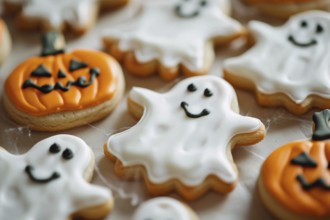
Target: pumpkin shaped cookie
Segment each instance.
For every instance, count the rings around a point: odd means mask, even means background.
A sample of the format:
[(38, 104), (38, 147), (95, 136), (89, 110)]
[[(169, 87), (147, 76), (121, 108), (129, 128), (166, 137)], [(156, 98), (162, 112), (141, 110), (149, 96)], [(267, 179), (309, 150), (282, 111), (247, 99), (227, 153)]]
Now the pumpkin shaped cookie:
[(102, 52), (89, 50), (76, 50), (69, 52), (65, 52), (63, 48), (64, 42), (63, 37), (55, 32), (50, 32), (43, 36), (42, 42), (43, 46), (42, 52), (40, 56), (32, 57), (21, 64), (10, 74), (5, 83), (4, 100), (5, 109), (14, 120), (35, 130), (52, 131), (67, 129), (98, 120), (109, 114), (120, 100), (124, 91), (124, 81), (121, 68), (113, 58)]
[(330, 177), (329, 173), (330, 155), (330, 129), (329, 124), (330, 114), (330, 110), (326, 110), (314, 114), (313, 120), (316, 128), (311, 141), (298, 141), (287, 144), (277, 149), (267, 158), (262, 167), (261, 174), (259, 179), (258, 186), (261, 198), (266, 206), (278, 219), (298, 220), (323, 220), (330, 218)]

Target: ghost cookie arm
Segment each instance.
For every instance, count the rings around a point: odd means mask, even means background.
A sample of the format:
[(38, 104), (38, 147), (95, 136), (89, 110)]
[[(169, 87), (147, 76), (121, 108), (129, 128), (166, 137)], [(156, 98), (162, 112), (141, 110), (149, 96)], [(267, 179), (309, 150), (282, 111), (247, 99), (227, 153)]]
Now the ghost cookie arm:
[(273, 38), (274, 35), (276, 35), (274, 27), (271, 26), (265, 23), (257, 21), (252, 21), (248, 23), (248, 28), (251, 33), (256, 40), (266, 39)]
[(106, 217), (111, 211), (114, 203), (111, 191), (105, 188), (98, 186), (92, 185), (86, 182), (82, 182), (80, 186), (81, 187), (73, 186), (75, 189), (73, 192), (73, 200), (72, 202), (76, 208), (76, 209), (72, 215), (73, 218), (79, 217), (85, 219), (98, 219)]
[(128, 101), (128, 107), (133, 116), (137, 118), (138, 119), (140, 119), (147, 109), (150, 109), (151, 105), (153, 105), (153, 103), (157, 103), (156, 101), (162, 98), (161, 97), (158, 93), (157, 93), (147, 89), (137, 87), (133, 87), (129, 94)]
[(265, 128), (262, 122), (258, 119), (237, 114), (236, 115), (232, 120), (231, 119), (233, 125), (238, 125), (233, 127), (235, 136), (233, 137), (231, 142), (233, 146), (242, 146), (251, 145), (255, 144), (259, 142), (265, 137), (266, 133)]

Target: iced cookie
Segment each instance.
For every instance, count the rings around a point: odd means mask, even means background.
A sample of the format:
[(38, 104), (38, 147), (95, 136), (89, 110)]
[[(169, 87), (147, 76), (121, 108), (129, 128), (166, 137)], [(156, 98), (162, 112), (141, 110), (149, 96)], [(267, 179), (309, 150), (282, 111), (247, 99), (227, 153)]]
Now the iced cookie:
[(242, 0), (245, 2), (249, 5), (255, 6), (256, 7), (261, 11), (267, 14), (277, 17), (283, 18), (287, 18), (292, 15), (301, 12), (316, 9), (326, 9), (329, 5), (330, 7), (330, 1), (326, 0), (272, 0)]
[(2, 64), (6, 58), (8, 56), (11, 49), (11, 38), (8, 30), (6, 25), (4, 21), (0, 18), (0, 64)]
[(147, 201), (141, 204), (135, 212), (133, 216), (132, 220), (197, 220), (199, 219), (192, 209), (184, 204), (176, 200), (169, 197), (158, 197), (160, 198), (155, 198)]
[(330, 148), (330, 129), (329, 124), (330, 114), (330, 110), (326, 110), (314, 114), (313, 118), (315, 126), (315, 130), (311, 141), (308, 140), (289, 143), (277, 149), (267, 158), (262, 167), (261, 174), (259, 179), (258, 186), (261, 198), (265, 205), (278, 219), (289, 220), (325, 220), (330, 218), (330, 178), (329, 174)]
[(0, 182), (0, 208), (0, 219), (7, 220), (11, 219), (14, 220), (58, 220), (71, 219), (74, 217), (79, 217), (85, 219), (98, 219), (107, 216), (113, 206), (113, 199), (111, 193), (108, 189), (87, 183), (92, 179), (94, 168), (94, 157), (93, 153), (84, 141), (77, 137), (69, 135), (56, 135), (41, 141), (34, 146), (26, 153), (22, 155), (13, 155), (0, 147), (0, 171), (1, 175)]
[(136, 125), (125, 131), (111, 136), (104, 148), (106, 156), (116, 162), (115, 171), (118, 176), (128, 179), (143, 175), (147, 188), (152, 195), (163, 195), (175, 190), (188, 200), (195, 200), (211, 189), (221, 193), (226, 193), (233, 190), (239, 176), (231, 154), (231, 149), (237, 146), (254, 144), (263, 139), (265, 132), (263, 124), (257, 119), (239, 115), (239, 111), (235, 93), (232, 87), (221, 78), (214, 76), (200, 76), (189, 78), (180, 82), (169, 91), (162, 94), (141, 88), (133, 88), (129, 94), (128, 107), (134, 116), (141, 119)]
[(124, 81), (121, 68), (117, 62), (107, 54), (97, 51), (80, 49), (69, 52), (65, 52), (63, 48), (63, 38), (58, 34), (54, 32), (50, 32), (44, 36), (42, 40), (43, 46), (42, 52), (40, 56), (33, 57), (23, 62), (10, 74), (5, 83), (4, 90), (4, 106), (8, 113), (15, 121), (32, 129), (46, 131), (53, 131), (66, 129), (78, 126), (98, 120), (106, 116), (110, 113), (120, 100), (124, 91)]
[(98, 15), (99, 5), (97, 0), (5, 0), (4, 5), (7, 13), (19, 13), (16, 22), (17, 26), (22, 29), (41, 29), (45, 31), (61, 31), (70, 28), (76, 33), (81, 34), (90, 29), (95, 22)]
[(142, 2), (141, 8), (137, 14), (128, 22), (117, 26), (105, 31), (103, 39), (107, 51), (121, 61), (129, 72), (139, 76), (148, 76), (158, 72), (161, 77), (168, 80), (173, 79), (181, 72), (187, 75), (197, 75), (206, 74), (210, 68), (214, 60), (214, 52), (213, 47), (217, 44), (224, 44), (243, 34), (245, 29), (236, 21), (226, 15), (230, 10), (230, 1), (226, 0), (166, 0), (156, 1), (148, 0)]
[(249, 29), (251, 30), (256, 42), (254, 46), (244, 54), (238, 57), (226, 60), (224, 64), (224, 78), (235, 86), (255, 91), (258, 101), (261, 105), (273, 107), (278, 106), (282, 106), (286, 108), (291, 112), (297, 114), (303, 114), (313, 107), (317, 107), (323, 109), (330, 108), (330, 67), (329, 63), (330, 57), (330, 40), (330, 14), (326, 12), (316, 11), (312, 11), (293, 16), (285, 25), (278, 27), (273, 27), (261, 22), (254, 21), (249, 23)]

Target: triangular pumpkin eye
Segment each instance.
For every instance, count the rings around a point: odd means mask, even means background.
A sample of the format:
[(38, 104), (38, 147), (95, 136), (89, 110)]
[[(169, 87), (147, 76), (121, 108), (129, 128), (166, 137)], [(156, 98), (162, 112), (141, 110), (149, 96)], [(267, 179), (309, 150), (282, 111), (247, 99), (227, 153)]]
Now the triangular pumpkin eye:
[(74, 59), (73, 58), (70, 62), (70, 64), (69, 68), (70, 72), (84, 68), (88, 67), (89, 66), (85, 63), (84, 62), (78, 61)]
[(63, 71), (59, 70), (58, 73), (57, 77), (60, 78), (65, 78), (66, 76), (66, 75)]
[(309, 156), (306, 152), (304, 152), (300, 154), (291, 160), (291, 164), (299, 165), (305, 167), (317, 167), (317, 164), (314, 159)]
[(53, 76), (51, 74), (45, 66), (41, 64), (41, 65), (38, 66), (31, 74), (31, 76), (38, 77), (49, 77)]

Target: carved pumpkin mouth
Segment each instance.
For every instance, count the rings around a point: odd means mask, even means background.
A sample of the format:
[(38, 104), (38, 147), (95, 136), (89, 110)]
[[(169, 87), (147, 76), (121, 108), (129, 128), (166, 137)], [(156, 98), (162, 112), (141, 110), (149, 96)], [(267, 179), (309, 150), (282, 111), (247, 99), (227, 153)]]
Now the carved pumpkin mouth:
[(96, 68), (91, 68), (89, 72), (90, 74), (90, 78), (88, 82), (84, 76), (81, 76), (74, 81), (70, 80), (67, 82), (65, 86), (61, 83), (56, 81), (55, 85), (46, 84), (41, 86), (40, 86), (36, 84), (30, 79), (26, 80), (23, 84), (22, 88), (25, 89), (30, 87), (38, 90), (41, 92), (46, 94), (51, 92), (55, 90), (60, 90), (64, 92), (68, 92), (72, 85), (73, 86), (79, 87), (81, 88), (85, 88), (91, 85), (94, 81), (100, 74), (99, 70)]
[(330, 190), (330, 184), (328, 185), (323, 178), (319, 178), (312, 182), (308, 182), (305, 178), (304, 175), (300, 174), (296, 177), (296, 178), (300, 183), (302, 187), (306, 190), (309, 190), (315, 188), (321, 188), (325, 190)]

